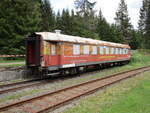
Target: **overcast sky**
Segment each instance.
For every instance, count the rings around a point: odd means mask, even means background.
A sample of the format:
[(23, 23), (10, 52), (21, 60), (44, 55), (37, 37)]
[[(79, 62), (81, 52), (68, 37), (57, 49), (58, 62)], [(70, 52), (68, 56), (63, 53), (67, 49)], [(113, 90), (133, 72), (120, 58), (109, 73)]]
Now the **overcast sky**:
[[(120, 0), (89, 0), (93, 2), (94, 1), (98, 2), (97, 3), (97, 5), (95, 7), (96, 10), (99, 10), (101, 8), (103, 14), (106, 19), (109, 23), (113, 23), (114, 21), (115, 13), (118, 8), (118, 3), (119, 5)], [(128, 6), (129, 16), (131, 17), (131, 21), (135, 28), (137, 28), (137, 24), (139, 19), (139, 12), (140, 8), (142, 5), (142, 0), (125, 0)], [(62, 11), (63, 8), (67, 9), (67, 8), (71, 10), (72, 9), (74, 9), (74, 1), (76, 0), (50, 0), (50, 1), (55, 12), (59, 11), (58, 10)]]

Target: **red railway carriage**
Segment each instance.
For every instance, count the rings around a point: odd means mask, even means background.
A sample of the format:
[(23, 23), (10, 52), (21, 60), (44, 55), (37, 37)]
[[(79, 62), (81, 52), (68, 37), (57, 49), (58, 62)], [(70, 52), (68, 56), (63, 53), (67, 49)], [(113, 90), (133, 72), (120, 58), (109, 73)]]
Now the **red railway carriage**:
[(42, 32), (38, 32), (33, 34), (27, 38), (27, 67), (32, 68), (40, 69), (41, 70), (54, 71), (58, 71), (68, 69), (72, 69), (73, 71), (80, 67), (85, 68), (86, 66), (95, 65), (109, 64), (120, 63), (129, 62), (130, 60), (131, 55), (130, 48), (128, 45), (113, 43), (104, 41), (89, 39), (91, 38), (83, 38), (75, 36), (64, 35), (59, 33)]

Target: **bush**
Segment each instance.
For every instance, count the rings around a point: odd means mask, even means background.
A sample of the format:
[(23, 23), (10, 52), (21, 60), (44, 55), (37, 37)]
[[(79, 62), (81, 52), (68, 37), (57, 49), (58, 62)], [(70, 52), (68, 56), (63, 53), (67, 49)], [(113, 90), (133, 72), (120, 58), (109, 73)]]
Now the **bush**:
[[(148, 64), (150, 61), (150, 57), (148, 56), (148, 52), (145, 52), (145, 49), (144, 51), (140, 50), (134, 50), (136, 51), (132, 51), (132, 55), (131, 62), (132, 65), (144, 64)], [(147, 50), (146, 49), (146, 51), (147, 51)]]

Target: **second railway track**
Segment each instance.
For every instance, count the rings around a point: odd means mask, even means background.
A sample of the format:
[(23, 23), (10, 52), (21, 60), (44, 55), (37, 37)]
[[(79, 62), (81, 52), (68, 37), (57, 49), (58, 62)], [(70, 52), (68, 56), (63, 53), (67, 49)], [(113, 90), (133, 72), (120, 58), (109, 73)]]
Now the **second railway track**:
[[(55, 82), (62, 80), (66, 80), (71, 79), (75, 77), (79, 77), (75, 75), (71, 76), (68, 76), (64, 75), (63, 76), (59, 76), (49, 77), (41, 79), (37, 79), (25, 81), (13, 83), (2, 85), (0, 85), (0, 95), (3, 94), (13, 92), (27, 88), (35, 87), (44, 85)], [(84, 76), (82, 75), (92, 74), (93, 72), (95, 73), (99, 72), (99, 70), (97, 71), (93, 70), (89, 70), (88, 74), (87, 72), (80, 74), (80, 75)]]
[(55, 109), (55, 108), (64, 104), (77, 98), (88, 94), (96, 91), (102, 88), (118, 82), (122, 80), (136, 75), (145, 71), (146, 71), (150, 70), (150, 66), (146, 66), (148, 67), (144, 67), (120, 73), (105, 77), (83, 83), (66, 88), (52, 92), (49, 92), (43, 95), (20, 101), (6, 105), (0, 107), (0, 112), (6, 113), (4, 112), (10, 113), (18, 111), (20, 113), (24, 112), (33, 113), (39, 113), (44, 112), (48, 110)]
[(37, 79), (33, 80), (25, 81), (22, 82), (12, 83), (4, 85), (0, 85), (0, 90), (1, 88), (0, 93), (1, 94), (6, 93), (19, 90), (20, 89), (28, 88), (34, 86), (36, 86), (46, 83), (46, 79)]

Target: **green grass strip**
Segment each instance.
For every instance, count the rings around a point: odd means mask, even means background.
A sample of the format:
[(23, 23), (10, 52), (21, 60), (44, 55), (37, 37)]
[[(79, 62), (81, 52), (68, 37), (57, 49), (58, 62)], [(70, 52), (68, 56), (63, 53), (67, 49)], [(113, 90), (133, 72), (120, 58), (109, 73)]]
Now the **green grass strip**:
[(111, 87), (102, 92), (95, 95), (86, 99), (81, 100), (77, 105), (65, 111), (64, 113), (149, 113), (150, 109), (150, 72), (146, 72), (142, 74), (141, 75), (131, 79), (129, 79), (118, 84), (117, 84), (113, 87)]

